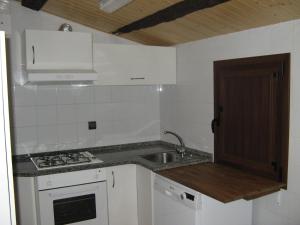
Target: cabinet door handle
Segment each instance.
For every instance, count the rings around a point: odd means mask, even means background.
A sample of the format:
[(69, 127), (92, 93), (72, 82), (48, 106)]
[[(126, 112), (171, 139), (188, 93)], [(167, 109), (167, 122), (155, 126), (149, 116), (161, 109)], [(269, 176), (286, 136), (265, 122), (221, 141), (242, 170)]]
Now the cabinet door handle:
[(113, 189), (115, 186), (115, 178), (114, 171), (112, 171), (113, 182), (112, 187)]
[(131, 80), (145, 80), (145, 77), (133, 77), (131, 78), (129, 79)]
[(32, 61), (34, 65), (35, 63), (35, 48), (36, 47), (32, 46), (33, 60), (34, 61)]

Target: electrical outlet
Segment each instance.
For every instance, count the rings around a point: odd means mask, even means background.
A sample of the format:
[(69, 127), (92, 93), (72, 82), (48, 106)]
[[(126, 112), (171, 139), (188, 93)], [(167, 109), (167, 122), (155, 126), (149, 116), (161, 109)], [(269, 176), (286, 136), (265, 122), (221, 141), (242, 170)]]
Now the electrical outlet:
[(88, 128), (89, 130), (93, 130), (97, 128), (97, 126), (96, 121), (89, 121), (88, 124)]

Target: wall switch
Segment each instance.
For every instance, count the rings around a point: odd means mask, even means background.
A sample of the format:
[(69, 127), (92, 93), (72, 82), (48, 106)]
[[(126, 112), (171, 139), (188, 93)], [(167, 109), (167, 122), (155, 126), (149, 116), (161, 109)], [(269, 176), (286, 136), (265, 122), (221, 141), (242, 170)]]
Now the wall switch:
[(97, 126), (96, 121), (89, 121), (88, 124), (88, 128), (89, 130), (93, 130), (97, 128)]

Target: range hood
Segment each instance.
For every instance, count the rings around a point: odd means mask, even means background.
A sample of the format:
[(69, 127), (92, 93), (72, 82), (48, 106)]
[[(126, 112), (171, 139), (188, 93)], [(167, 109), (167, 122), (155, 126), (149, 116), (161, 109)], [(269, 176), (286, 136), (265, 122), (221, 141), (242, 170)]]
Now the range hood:
[(60, 72), (52, 71), (48, 72), (42, 71), (40, 72), (27, 73), (27, 82), (32, 83), (92, 83), (92, 82), (97, 80), (98, 74), (92, 71), (90, 72), (82, 71), (71, 72), (61, 71)]

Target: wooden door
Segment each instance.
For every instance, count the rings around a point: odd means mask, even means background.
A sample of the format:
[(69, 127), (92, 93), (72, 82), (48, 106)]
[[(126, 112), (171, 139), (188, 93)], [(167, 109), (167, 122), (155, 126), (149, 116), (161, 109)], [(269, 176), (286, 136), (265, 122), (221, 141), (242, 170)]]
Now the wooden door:
[(289, 54), (276, 55), (230, 60), (220, 61), (214, 62), (215, 96), (215, 118), (212, 125), (215, 131), (215, 161), (220, 162), (227, 163), (279, 181), (286, 181), (287, 165), (288, 137), (289, 107)]

